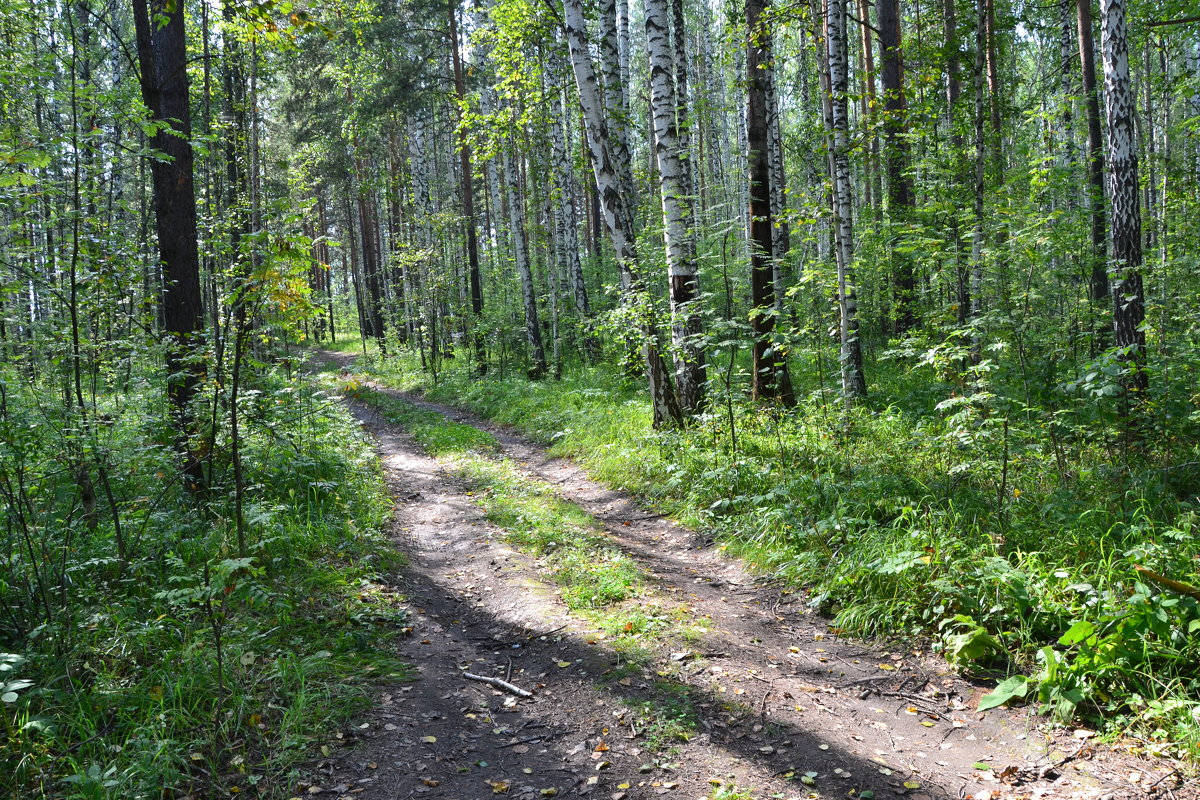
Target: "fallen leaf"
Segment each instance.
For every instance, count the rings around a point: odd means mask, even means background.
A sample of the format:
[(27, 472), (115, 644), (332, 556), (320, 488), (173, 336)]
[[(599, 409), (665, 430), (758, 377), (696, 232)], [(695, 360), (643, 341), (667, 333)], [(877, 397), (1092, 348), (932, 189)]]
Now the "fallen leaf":
[(432, 779), (427, 778), (423, 778), (422, 781), (423, 784), (430, 787), (436, 787), (440, 785), (440, 781)]
[(610, 749), (608, 745), (602, 740), (594, 747), (594, 752), (606, 752)]
[(510, 785), (508, 781), (502, 781), (504, 780), (496, 781), (488, 779), (484, 781), (491, 787), (493, 794), (503, 794), (509, 792)]
[(920, 782), (915, 780), (910, 780), (903, 783), (904, 788), (915, 790), (921, 788)]
[(430, 735), (422, 737), (422, 742), (429, 743), (437, 743), (437, 737)]
[(571, 661), (560, 661), (556, 662), (558, 667), (562, 668), (566, 668), (571, 666)]

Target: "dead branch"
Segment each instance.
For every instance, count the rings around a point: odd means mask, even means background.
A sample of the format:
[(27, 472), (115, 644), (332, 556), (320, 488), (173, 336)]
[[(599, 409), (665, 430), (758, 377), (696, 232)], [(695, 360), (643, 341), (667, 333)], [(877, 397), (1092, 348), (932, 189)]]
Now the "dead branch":
[(481, 676), (466, 672), (462, 673), (464, 678), (471, 680), (488, 684), (494, 687), (521, 697), (526, 698), (533, 697), (532, 693), (502, 679), (494, 677)]

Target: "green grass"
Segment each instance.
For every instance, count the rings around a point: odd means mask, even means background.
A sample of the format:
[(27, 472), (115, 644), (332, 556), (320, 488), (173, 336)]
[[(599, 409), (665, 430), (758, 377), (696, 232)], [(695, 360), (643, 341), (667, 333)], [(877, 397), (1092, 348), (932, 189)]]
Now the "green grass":
[[(128, 551), (123, 567), (114, 556), (114, 522), (106, 509), (90, 532), (68, 513), (75, 492), (53, 473), (54, 420), (39, 417), (38, 405), (10, 403), (0, 441), (0, 468), (47, 475), (29, 498), (53, 561), (31, 560), (14, 551), (0, 575), (0, 642), (1, 682), (30, 681), (0, 707), (0, 797), (122, 798), (250, 793), (265, 797), (288, 797), (294, 770), (328, 744), (355, 713), (369, 705), (372, 685), (411, 678), (410, 668), (389, 655), (389, 642), (405, 631), (404, 600), (388, 587), (402, 561), (381, 528), (391, 506), (372, 449), (342, 406), (323, 394), (269, 372), (256, 377), (243, 405), (248, 554), (236, 552), (227, 464), (214, 461), (213, 490), (206, 499), (191, 497), (165, 478), (175, 472), (170, 451), (153, 440), (160, 411), (157, 392), (105, 410), (113, 419), (104, 444)], [(39, 598), (33, 587), (61, 583), (65, 593)]]
[[(1200, 739), (1200, 604), (1165, 590), (1133, 571), (1138, 564), (1178, 580), (1200, 585), (1200, 538), (1195, 536), (1198, 507), (1193, 485), (1174, 464), (1200, 460), (1195, 440), (1168, 438), (1162, 449), (1132, 449), (1085, 405), (1072, 412), (1022, 409), (997, 391), (956, 398), (951, 384), (939, 395), (919, 369), (879, 362), (876, 401), (846, 417), (815, 387), (792, 412), (777, 413), (733, 396), (736, 448), (721, 395), (708, 414), (686, 431), (653, 431), (642, 387), (603, 367), (571, 369), (560, 382), (474, 376), (461, 371), (442, 372), (435, 384), (405, 355), (385, 361), (360, 358), (360, 369), (379, 380), (517, 427), (561, 456), (577, 458), (595, 479), (642, 496), (765, 572), (810, 591), (811, 602), (833, 615), (835, 625), (854, 634), (925, 637), (969, 672), (999, 677), (1017, 671), (1033, 676), (1043, 696), (1031, 700), (1063, 720), (1080, 713), (1116, 732), (1135, 731), (1152, 750), (1195, 752)], [(1079, 620), (1094, 625), (1094, 635), (1081, 642), (1060, 643), (1060, 638)], [(979, 652), (962, 644), (984, 633), (1003, 645)], [(799, 354), (793, 376), (811, 371)]]
[(652, 754), (671, 753), (679, 744), (689, 742), (699, 731), (699, 718), (692, 696), (694, 690), (687, 685), (665, 681), (656, 681), (653, 686), (653, 696), (649, 699), (625, 699), (634, 716), (634, 723), (643, 737), (646, 749)]

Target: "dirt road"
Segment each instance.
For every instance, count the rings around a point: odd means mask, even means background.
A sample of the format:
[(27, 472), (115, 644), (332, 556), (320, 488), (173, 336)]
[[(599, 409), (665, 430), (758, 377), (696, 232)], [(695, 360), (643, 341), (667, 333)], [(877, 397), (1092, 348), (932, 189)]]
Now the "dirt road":
[[(1140, 760), (1126, 750), (1097, 744), (1082, 730), (1045, 731), (1044, 720), (1023, 710), (974, 711), (984, 687), (961, 680), (940, 660), (925, 653), (843, 640), (797, 596), (761, 582), (693, 533), (592, 481), (572, 462), (550, 458), (540, 447), (465, 413), (408, 398), (458, 421), (490, 430), (520, 469), (590, 513), (652, 578), (639, 603), (664, 614), (687, 615), (707, 632), (688, 642), (649, 640), (635, 664), (614, 650), (593, 623), (569, 612), (533, 558), (511, 549), (449, 463), (430, 457), (404, 432), (361, 403), (350, 406), (374, 438), (395, 500), (395, 541), (412, 559), (400, 589), (410, 598), (414, 630), (399, 654), (419, 668), (420, 681), (385, 689), (375, 709), (317, 766), (302, 791), (374, 798), (592, 797), (597, 798), (914, 798), (1192, 798), (1200, 795), (1165, 759)], [(505, 680), (533, 695), (527, 698), (464, 677), (464, 673)]]

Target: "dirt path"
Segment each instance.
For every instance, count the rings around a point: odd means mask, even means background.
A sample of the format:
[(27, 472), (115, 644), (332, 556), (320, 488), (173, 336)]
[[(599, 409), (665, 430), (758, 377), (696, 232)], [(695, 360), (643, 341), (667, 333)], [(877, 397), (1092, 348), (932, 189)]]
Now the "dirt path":
[[(684, 611), (710, 628), (698, 641), (651, 644), (649, 660), (638, 670), (625, 663), (588, 621), (571, 614), (531, 558), (509, 548), (447, 464), (425, 455), (406, 433), (358, 403), (351, 408), (375, 439), (394, 496), (396, 541), (413, 560), (401, 588), (411, 600), (414, 630), (399, 655), (417, 665), (420, 681), (390, 688), (346, 739), (359, 745), (331, 750), (301, 790), (377, 798), (591, 797), (617, 800), (663, 796), (699, 799), (738, 787), (754, 798), (1082, 798), (1198, 797), (1165, 760), (1145, 761), (1063, 730), (1049, 735), (1038, 728), (1042, 720), (1021, 711), (973, 712), (982, 688), (959, 679), (940, 661), (922, 654), (842, 640), (797, 597), (761, 583), (691, 533), (588, 479), (581, 469), (510, 433), (456, 410), (408, 398), (412, 402), (496, 434), (505, 455), (601, 521), (616, 543), (653, 575), (646, 603)], [(657, 742), (660, 716), (686, 713), (696, 729), (690, 741)], [(463, 678), (463, 672), (507, 679), (534, 694), (524, 699)]]

